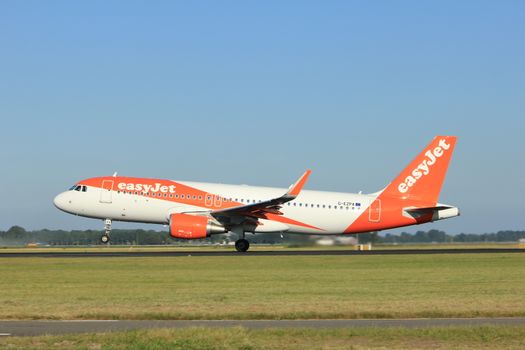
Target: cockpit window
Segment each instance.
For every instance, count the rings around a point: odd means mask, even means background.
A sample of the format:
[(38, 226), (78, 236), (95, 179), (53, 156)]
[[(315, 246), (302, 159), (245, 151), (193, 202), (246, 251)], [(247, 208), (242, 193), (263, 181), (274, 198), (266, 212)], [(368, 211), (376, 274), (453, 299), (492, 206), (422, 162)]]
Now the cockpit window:
[(84, 185), (80, 185), (76, 184), (69, 188), (69, 191), (74, 191), (72, 190), (76, 191), (87, 192), (87, 186)]
[(69, 188), (69, 191), (72, 191), (87, 192), (87, 186), (83, 185), (80, 185), (76, 184)]

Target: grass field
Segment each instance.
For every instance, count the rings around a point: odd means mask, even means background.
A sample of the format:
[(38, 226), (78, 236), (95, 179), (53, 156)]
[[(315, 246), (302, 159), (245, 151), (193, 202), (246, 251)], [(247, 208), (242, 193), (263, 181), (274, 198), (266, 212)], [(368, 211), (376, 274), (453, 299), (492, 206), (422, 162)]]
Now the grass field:
[(252, 256), (200, 257), (94, 258), (0, 258), (0, 319), (254, 319), (428, 317), (525, 316), (525, 254), (469, 254), (350, 256), (292, 256), (262, 257)]
[[(98, 246), (62, 246), (58, 247), (54, 246), (50, 247), (20, 247), (0, 246), (0, 258), (2, 253), (11, 253), (22, 252), (26, 253), (51, 252), (123, 252), (174, 251), (178, 252), (183, 251), (234, 251), (235, 247), (224, 245), (194, 245), (172, 246), (168, 245), (162, 246), (122, 246), (114, 245), (106, 246), (100, 245)], [(501, 243), (490, 242), (486, 243), (442, 243), (434, 244), (430, 243), (426, 244), (377, 244), (373, 246), (373, 250), (412, 249), (416, 250), (425, 249), (474, 249), (483, 248), (487, 249), (496, 248), (504, 248), (515, 249), (519, 247), (517, 243)], [(357, 246), (323, 246), (319, 245), (301, 246), (271, 245), (251, 245), (250, 251), (309, 250), (356, 250)]]
[(100, 334), (6, 338), (0, 338), (0, 347), (11, 349), (125, 349), (138, 350), (179, 349), (183, 350), (204, 349), (237, 349), (241, 350), (272, 349), (290, 350), (295, 349), (452, 349), (522, 349), (525, 342), (525, 327), (486, 327), (465, 327), (410, 329), (382, 329), (366, 328), (325, 330), (305, 329), (289, 329), (249, 330), (241, 328), (213, 329), (198, 328), (177, 330), (167, 329), (135, 331)]

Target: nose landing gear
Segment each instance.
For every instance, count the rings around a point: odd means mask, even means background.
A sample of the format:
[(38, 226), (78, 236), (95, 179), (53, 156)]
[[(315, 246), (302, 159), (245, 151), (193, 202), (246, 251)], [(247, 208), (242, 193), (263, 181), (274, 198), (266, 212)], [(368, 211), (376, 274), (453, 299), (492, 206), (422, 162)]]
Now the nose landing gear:
[(108, 244), (110, 240), (110, 235), (111, 231), (112, 221), (111, 219), (105, 219), (105, 223), (104, 226), (105, 232), (100, 238), (101, 243), (106, 244)]

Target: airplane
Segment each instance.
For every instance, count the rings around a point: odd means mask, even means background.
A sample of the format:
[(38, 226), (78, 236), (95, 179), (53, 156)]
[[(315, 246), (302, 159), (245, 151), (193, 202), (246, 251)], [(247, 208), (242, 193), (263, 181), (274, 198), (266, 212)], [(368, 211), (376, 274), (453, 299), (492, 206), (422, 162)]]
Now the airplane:
[(368, 194), (303, 190), (312, 170), (307, 170), (298, 180), (287, 189), (241, 185), (233, 185), (118, 176), (116, 175), (90, 178), (80, 181), (68, 190), (57, 195), (53, 204), (59, 209), (70, 214), (104, 220), (104, 232), (100, 239), (102, 243), (109, 243), (113, 221), (137, 222), (169, 225), (169, 233), (172, 237), (182, 239), (201, 239), (217, 234), (232, 232), (240, 238), (234, 243), (237, 251), (246, 252), (250, 245), (244, 234), (262, 232), (293, 233), (315, 235), (330, 235), (363, 233), (426, 223), (459, 216), (459, 207), (438, 203), (439, 195), (457, 139), (455, 136), (436, 136), (424, 150), (383, 190)]

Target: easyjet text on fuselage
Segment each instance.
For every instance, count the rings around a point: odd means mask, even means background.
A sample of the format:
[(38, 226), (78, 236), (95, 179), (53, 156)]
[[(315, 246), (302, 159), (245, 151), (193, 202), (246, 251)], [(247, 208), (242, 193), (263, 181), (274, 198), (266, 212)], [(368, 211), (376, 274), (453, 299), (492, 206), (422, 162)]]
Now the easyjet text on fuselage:
[(124, 191), (133, 191), (149, 193), (147, 192), (159, 193), (157, 192), (164, 193), (176, 193), (176, 185), (162, 185), (161, 183), (149, 184), (138, 184), (132, 183), (120, 182), (117, 186), (118, 189)]

